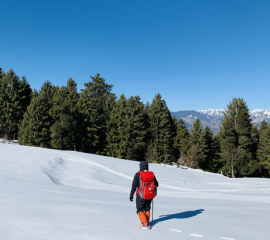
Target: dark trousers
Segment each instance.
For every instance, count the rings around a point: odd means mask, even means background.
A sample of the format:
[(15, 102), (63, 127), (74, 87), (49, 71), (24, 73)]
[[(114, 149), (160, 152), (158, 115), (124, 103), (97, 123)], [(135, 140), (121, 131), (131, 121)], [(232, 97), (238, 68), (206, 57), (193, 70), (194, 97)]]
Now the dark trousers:
[(136, 199), (137, 215), (139, 211), (146, 212), (146, 211), (150, 211), (151, 208), (151, 204), (152, 200), (147, 200), (143, 199), (138, 195), (136, 195)]

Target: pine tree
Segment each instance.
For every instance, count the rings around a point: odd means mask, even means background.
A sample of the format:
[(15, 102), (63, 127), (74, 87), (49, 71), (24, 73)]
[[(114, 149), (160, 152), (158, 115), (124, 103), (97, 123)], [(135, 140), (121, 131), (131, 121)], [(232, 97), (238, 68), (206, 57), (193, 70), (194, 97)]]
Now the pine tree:
[(139, 160), (143, 160), (146, 147), (146, 120), (144, 108), (144, 104), (140, 101), (140, 97), (136, 96), (135, 97), (131, 97), (127, 100), (126, 107), (126, 114), (124, 119), (124, 123), (125, 129), (123, 129), (125, 133), (125, 137), (120, 145), (125, 151), (125, 158), (128, 159)]
[(112, 93), (111, 92), (113, 85), (110, 85), (105, 82), (105, 79), (100, 77), (100, 74), (96, 74), (94, 78), (91, 75), (92, 82), (85, 83), (85, 89), (82, 90), (81, 97), (79, 101), (79, 109), (83, 119), (82, 132), (82, 151), (98, 154), (106, 154), (106, 135), (107, 127), (106, 125), (109, 117), (106, 111), (106, 104), (107, 100)]
[(148, 110), (149, 123), (150, 127), (149, 128), (151, 135), (147, 151), (147, 158), (149, 161), (161, 163), (161, 162), (168, 163), (174, 162), (176, 158), (173, 145), (174, 138), (176, 134), (174, 125), (172, 117), (168, 108), (166, 104), (165, 100), (163, 100), (160, 94), (157, 94), (153, 100)]
[(105, 155), (110, 156), (114, 156), (111, 153), (109, 146), (109, 142), (111, 127), (112, 127), (111, 120), (110, 118), (116, 103), (116, 96), (114, 94), (110, 94), (107, 99), (105, 103), (105, 106), (104, 111), (106, 116), (109, 116), (106, 119), (106, 135), (105, 148), (104, 153), (105, 151)]
[(20, 118), (22, 121), (24, 113), (26, 112), (27, 108), (30, 104), (31, 100), (32, 90), (29, 83), (28, 82), (25, 76), (24, 75), (20, 81), (20, 86), (18, 91), (19, 93), (20, 100), (22, 107), (22, 111), (20, 113)]
[(114, 157), (123, 158), (124, 158), (125, 154), (124, 150), (119, 146), (123, 138), (124, 140), (125, 134), (125, 126), (124, 122), (126, 114), (126, 108), (127, 100), (124, 94), (121, 94), (119, 98), (114, 105), (112, 110), (109, 116), (108, 132), (107, 137), (107, 142), (108, 144), (106, 150), (107, 148), (107, 155)]
[(259, 164), (261, 167), (260, 171), (262, 176), (266, 177), (270, 177), (270, 127), (266, 125), (266, 128), (264, 125), (264, 128), (261, 127), (259, 136), (258, 155)]
[[(31, 94), (30, 97), (30, 103), (32, 102), (31, 101), (33, 98), (38, 96), (39, 94), (39, 92), (35, 89), (34, 89)], [(30, 105), (30, 104), (29, 104), (29, 105)]]
[(146, 147), (145, 158), (149, 158), (149, 155), (151, 155), (151, 137), (152, 137), (150, 121), (149, 114), (150, 104), (148, 101), (145, 105), (144, 109), (144, 113), (146, 121), (145, 125), (146, 127)]
[(0, 128), (5, 138), (9, 139), (11, 138), (16, 139), (18, 134), (18, 127), (22, 120), (25, 111), (30, 102), (30, 98), (32, 90), (25, 77), (23, 77), (21, 81), (19, 77), (18, 77), (12, 69), (5, 74), (1, 70), (0, 91)]
[[(259, 134), (258, 138), (257, 149), (256, 155), (259, 161), (259, 168), (260, 176), (265, 176), (265, 174), (266, 176), (265, 169), (261, 163), (263, 161), (262, 159), (262, 155), (258, 152), (262, 152), (264, 147), (261, 146), (260, 141), (263, 141), (263, 140), (260, 140), (264, 138), (265, 138), (265, 137), (266, 136), (262, 137), (262, 133), (268, 128), (268, 125), (266, 121), (264, 120), (263, 120), (258, 131), (258, 136)], [(265, 141), (265, 139), (264, 139), (264, 143)]]
[(205, 161), (206, 155), (205, 156), (206, 146), (205, 139), (204, 139), (202, 127), (201, 122), (199, 118), (198, 118), (194, 121), (193, 126), (192, 130), (191, 128), (190, 139), (190, 149), (188, 150), (188, 154), (191, 161), (191, 167), (200, 168), (204, 161)]
[(177, 153), (176, 153), (178, 157), (181, 157), (181, 155), (186, 155), (188, 151), (190, 148), (189, 135), (190, 135), (185, 123), (182, 119), (179, 119), (178, 123), (177, 121), (176, 124), (176, 135), (174, 139), (174, 146), (177, 150)]
[(223, 169), (225, 171), (233, 177), (236, 175), (241, 176), (250, 176), (256, 172), (258, 168), (257, 160), (253, 158), (252, 149), (252, 145), (251, 132), (252, 128), (251, 121), (248, 108), (244, 100), (240, 98), (234, 98), (228, 107), (224, 114), (224, 120), (222, 121), (221, 136), (221, 152), (222, 158), (227, 162)]
[(204, 170), (209, 171), (210, 170), (211, 162), (214, 161), (215, 155), (215, 149), (214, 144), (213, 133), (209, 127), (210, 126), (205, 126), (207, 127), (203, 130), (202, 135), (204, 146), (205, 146), (203, 150), (204, 154), (204, 158), (200, 165), (200, 168)]
[(217, 173), (220, 173), (222, 168), (224, 164), (224, 160), (221, 157), (220, 140), (221, 142), (220, 135), (218, 134), (214, 136), (213, 137), (213, 141), (211, 150), (213, 154), (213, 158), (209, 163), (209, 171)]
[(23, 145), (37, 146), (44, 147), (51, 147), (51, 142), (50, 129), (53, 124), (53, 119), (49, 113), (52, 106), (52, 100), (54, 95), (58, 88), (54, 86), (48, 81), (43, 84), (40, 92), (34, 94), (30, 104), (25, 112), (24, 117), (19, 129), (19, 143)]
[(261, 124), (259, 131), (259, 133), (263, 132), (266, 128), (267, 130), (267, 126), (268, 126), (266, 121), (264, 120), (266, 119), (264, 119)]
[(257, 159), (257, 154), (259, 142), (259, 131), (256, 125), (252, 124), (251, 135), (252, 145), (252, 149), (253, 159)]
[(110, 125), (108, 137), (108, 143), (109, 155), (119, 158), (138, 160), (143, 159), (145, 150), (146, 142), (146, 129), (145, 122), (146, 120), (145, 115), (144, 106), (139, 97), (131, 97), (127, 100), (125, 96), (121, 95), (119, 99), (116, 103), (110, 115)]
[(222, 169), (222, 170), (228, 177), (229, 172), (234, 178), (235, 176), (235, 164), (236, 166), (235, 160), (238, 150), (238, 141), (237, 134), (235, 128), (235, 124), (234, 115), (232, 111), (229, 112), (227, 109), (228, 112), (224, 114), (224, 119), (222, 122), (222, 126), (221, 130), (219, 134), (220, 138), (221, 154), (221, 156), (224, 161), (224, 165)]
[(53, 99), (53, 104), (50, 110), (50, 114), (54, 121), (54, 123), (50, 130), (51, 132), (52, 141), (51, 143), (52, 147), (59, 149), (70, 150), (77, 150), (79, 145), (78, 141), (79, 137), (78, 122), (79, 117), (78, 114), (77, 103), (79, 99), (79, 95), (77, 91), (77, 85), (75, 81), (71, 78), (69, 78), (66, 87), (62, 87), (55, 92)]

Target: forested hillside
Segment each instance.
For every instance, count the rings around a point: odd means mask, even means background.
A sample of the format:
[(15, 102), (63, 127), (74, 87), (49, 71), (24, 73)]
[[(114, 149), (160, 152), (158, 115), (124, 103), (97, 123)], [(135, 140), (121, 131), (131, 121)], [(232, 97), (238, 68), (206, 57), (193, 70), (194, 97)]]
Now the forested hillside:
[(2, 138), (14, 140), (18, 139), (20, 144), (65, 150), (73, 150), (125, 159), (140, 161), (145, 160), (158, 163), (178, 163), (185, 166), (202, 169), (206, 171), (219, 172), (231, 177), (270, 177), (270, 126), (264, 121), (259, 129), (252, 123), (247, 103), (241, 98), (233, 98), (226, 108), (220, 131), (215, 136), (208, 126), (203, 128), (200, 120), (196, 119), (190, 132), (182, 119), (178, 120), (171, 115), (165, 101), (159, 93), (154, 97), (151, 103), (143, 103), (138, 95), (127, 98), (124, 94), (117, 98), (113, 91), (113, 85), (106, 82), (105, 78), (97, 74), (84, 84), (82, 91), (78, 92), (76, 82), (71, 78), (67, 80), (66, 86), (55, 86), (49, 81), (45, 82), (39, 91), (32, 89), (25, 77), (19, 78), (12, 69), (5, 73), (0, 67), (0, 127)]

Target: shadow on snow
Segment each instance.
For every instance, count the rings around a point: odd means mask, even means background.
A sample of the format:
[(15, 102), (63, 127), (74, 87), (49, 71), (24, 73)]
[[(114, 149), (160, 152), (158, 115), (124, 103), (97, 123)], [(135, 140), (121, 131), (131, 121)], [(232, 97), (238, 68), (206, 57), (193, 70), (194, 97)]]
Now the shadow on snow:
[(161, 222), (173, 219), (181, 219), (190, 218), (202, 213), (203, 213), (204, 209), (198, 209), (198, 210), (182, 212), (180, 213), (164, 215), (159, 216), (159, 218), (154, 220), (150, 222), (151, 226), (153, 226), (160, 222)]

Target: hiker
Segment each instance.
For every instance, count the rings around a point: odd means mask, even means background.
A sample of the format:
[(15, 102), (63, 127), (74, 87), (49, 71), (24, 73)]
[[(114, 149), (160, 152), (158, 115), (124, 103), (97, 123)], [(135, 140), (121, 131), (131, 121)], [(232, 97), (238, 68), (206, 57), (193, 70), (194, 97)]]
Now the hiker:
[(137, 213), (140, 220), (143, 228), (151, 229), (151, 226), (149, 225), (150, 215), (151, 204), (152, 200), (156, 195), (156, 189), (159, 185), (153, 173), (154, 172), (148, 171), (148, 164), (146, 161), (142, 161), (139, 166), (140, 166), (140, 171), (136, 173), (134, 177), (130, 194), (130, 199), (131, 203), (133, 200), (133, 196), (136, 190), (136, 201)]

